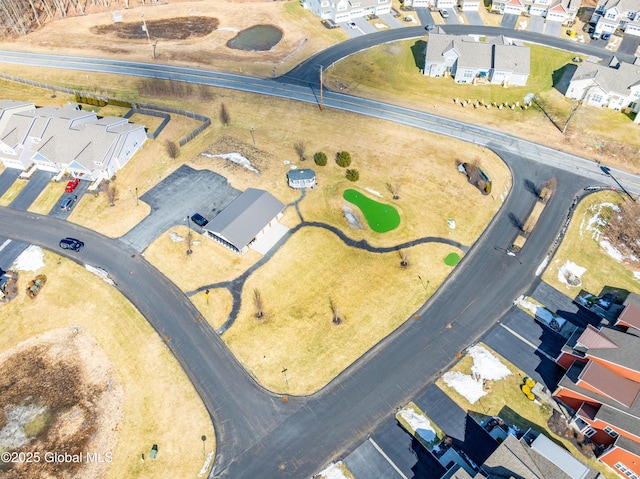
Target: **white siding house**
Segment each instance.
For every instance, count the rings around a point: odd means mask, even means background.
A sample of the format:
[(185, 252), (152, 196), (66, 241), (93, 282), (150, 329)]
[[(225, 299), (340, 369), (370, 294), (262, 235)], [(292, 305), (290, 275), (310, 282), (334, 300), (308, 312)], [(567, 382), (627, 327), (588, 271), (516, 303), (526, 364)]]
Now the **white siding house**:
[(640, 36), (640, 0), (605, 0), (599, 2), (590, 21), (596, 23), (594, 37), (599, 37), (604, 33), (612, 34), (618, 29), (622, 30), (626, 34)]
[(373, 14), (379, 15), (380, 14), (390, 13), (391, 9), (391, 0), (303, 0), (303, 6), (313, 12), (314, 14), (323, 19), (329, 19), (337, 23), (342, 22), (346, 22), (354, 18), (358, 18)]
[[(565, 95), (571, 99), (581, 101), (589, 105), (597, 107), (605, 107), (617, 110), (628, 108), (636, 113), (640, 112), (640, 65), (634, 65), (626, 63), (618, 63), (614, 61), (610, 66), (587, 62), (577, 68), (572, 77)], [(640, 113), (635, 116), (635, 123), (640, 123)]]
[(581, 0), (493, 0), (492, 10), (505, 14), (514, 14), (519, 15), (524, 14), (528, 14), (532, 16), (541, 16), (550, 21), (554, 21), (564, 23), (574, 21), (581, 4)]
[(126, 119), (113, 117), (98, 118), (94, 112), (78, 110), (75, 106), (34, 108), (32, 103), (29, 109), (13, 110), (0, 100), (0, 159), (6, 167), (26, 170), (32, 167), (43, 170), (54, 172), (64, 171), (74, 176), (94, 181), (111, 178), (119, 169), (123, 167), (146, 140), (146, 132), (143, 126), (130, 123)]
[(520, 86), (526, 84), (530, 70), (530, 51), (528, 47), (510, 44), (503, 36), (483, 42), (437, 32), (432, 32), (429, 36), (426, 49), (424, 74), (433, 77), (452, 76), (456, 83), (485, 83)]

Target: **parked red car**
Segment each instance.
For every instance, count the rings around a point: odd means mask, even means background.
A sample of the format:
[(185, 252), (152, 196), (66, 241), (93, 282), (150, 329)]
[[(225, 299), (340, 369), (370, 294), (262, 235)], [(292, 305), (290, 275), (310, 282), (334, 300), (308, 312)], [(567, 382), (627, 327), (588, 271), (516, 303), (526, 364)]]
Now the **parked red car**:
[(77, 187), (79, 183), (79, 179), (77, 178), (75, 178), (70, 181), (67, 184), (65, 188), (65, 192), (68, 193), (69, 193), (73, 192), (76, 187)]

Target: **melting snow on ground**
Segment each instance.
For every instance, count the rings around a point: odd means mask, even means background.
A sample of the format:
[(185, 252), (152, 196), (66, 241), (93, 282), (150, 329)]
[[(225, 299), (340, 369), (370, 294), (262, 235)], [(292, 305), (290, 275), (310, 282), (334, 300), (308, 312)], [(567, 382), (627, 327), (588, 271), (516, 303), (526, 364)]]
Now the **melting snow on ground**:
[(368, 192), (380, 197), (383, 197), (383, 195), (377, 191), (371, 188), (367, 187), (365, 187), (365, 190), (368, 191)]
[(498, 380), (503, 379), (511, 374), (510, 370), (495, 356), (482, 346), (476, 345), (469, 349), (468, 353), (473, 359), (473, 364), (471, 368), (473, 375), (467, 375), (457, 371), (448, 372), (443, 375), (443, 379), (446, 384), (451, 387), (468, 400), (470, 404), (473, 404), (479, 399), (487, 393), (483, 390), (483, 380)]
[(603, 210), (607, 209), (611, 209), (615, 211), (619, 211), (618, 206), (612, 203), (603, 202), (603, 203), (594, 204), (587, 209), (580, 225), (580, 238), (584, 239), (585, 233), (589, 234), (592, 239), (598, 241), (600, 237), (602, 227), (606, 226), (606, 220), (603, 215)]
[(436, 437), (436, 433), (428, 419), (411, 408), (401, 409), (399, 414), (419, 436), (428, 442), (432, 442)]
[(606, 240), (600, 240), (599, 242), (600, 246), (604, 249), (607, 254), (615, 260), (621, 264), (624, 260), (624, 255)]
[(555, 330), (560, 331), (566, 322), (564, 318), (555, 315), (550, 311), (545, 308), (530, 302), (526, 300), (522, 299), (517, 304), (522, 308), (533, 313), (538, 320), (542, 321)]
[(347, 477), (341, 469), (342, 462), (338, 461), (340, 462), (330, 464), (328, 467), (319, 473), (319, 477), (325, 479), (348, 479)]
[(493, 381), (503, 379), (511, 374), (510, 370), (505, 365), (501, 363), (499, 359), (482, 346), (476, 345), (469, 349), (468, 354), (472, 357), (474, 362), (471, 370), (473, 374), (482, 378), (482, 379), (493, 380)]
[(35, 272), (44, 267), (44, 254), (41, 248), (34, 245), (30, 245), (20, 254), (13, 264), (12, 269), (20, 271), (31, 271)]
[(558, 269), (558, 280), (570, 286), (567, 282), (567, 278), (572, 275), (580, 279), (585, 272), (586, 272), (586, 268), (578, 266), (574, 263), (568, 260), (567, 260), (565, 264)]
[(202, 156), (209, 158), (222, 158), (238, 165), (244, 168), (257, 174), (259, 174), (259, 172), (256, 168), (252, 166), (250, 161), (239, 153), (233, 152), (235, 153), (222, 154), (214, 155), (206, 153), (201, 153), (201, 157)]

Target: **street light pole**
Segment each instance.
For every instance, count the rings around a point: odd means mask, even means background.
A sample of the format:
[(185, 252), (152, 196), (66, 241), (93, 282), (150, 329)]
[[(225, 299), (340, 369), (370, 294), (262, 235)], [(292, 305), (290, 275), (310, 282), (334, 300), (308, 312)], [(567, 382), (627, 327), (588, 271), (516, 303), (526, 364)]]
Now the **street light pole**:
[(288, 370), (287, 368), (283, 368), (282, 372), (284, 376), (285, 383), (287, 386), (288, 388), (288, 378), (286, 374), (286, 373)]
[(187, 240), (188, 244), (187, 255), (188, 255), (192, 254), (191, 243), (191, 238), (190, 219), (188, 215), (187, 214), (188, 233)]
[(138, 206), (138, 189), (139, 188), (135, 187), (135, 192), (136, 206)]
[(201, 438), (201, 439), (203, 443), (203, 457), (205, 457), (206, 453), (205, 449), (206, 435), (202, 435)]
[(250, 128), (250, 132), (252, 137), (253, 145), (255, 146), (256, 142), (255, 144), (254, 128), (252, 125)]
[(320, 87), (320, 94), (319, 107), (322, 112), (323, 108), (323, 68), (321, 64), (320, 67), (319, 73)]

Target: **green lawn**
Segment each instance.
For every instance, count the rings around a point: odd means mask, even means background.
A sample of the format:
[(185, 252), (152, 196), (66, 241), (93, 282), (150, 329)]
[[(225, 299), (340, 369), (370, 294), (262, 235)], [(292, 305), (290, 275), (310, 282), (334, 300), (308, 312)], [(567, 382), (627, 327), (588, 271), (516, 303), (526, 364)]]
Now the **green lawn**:
[(393, 206), (375, 201), (367, 197), (358, 191), (351, 189), (346, 189), (343, 194), (344, 199), (357, 206), (362, 212), (368, 224), (372, 230), (379, 233), (391, 231), (399, 226), (400, 222), (400, 217), (398, 211)]

